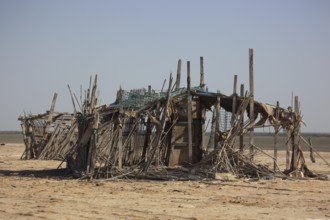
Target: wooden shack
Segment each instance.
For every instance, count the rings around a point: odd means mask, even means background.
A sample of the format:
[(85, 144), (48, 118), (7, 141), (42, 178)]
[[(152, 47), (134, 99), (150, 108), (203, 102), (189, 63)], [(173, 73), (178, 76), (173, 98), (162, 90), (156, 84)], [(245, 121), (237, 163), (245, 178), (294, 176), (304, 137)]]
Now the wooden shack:
[[(299, 143), (300, 124), (302, 120), (300, 114), (298, 96), (296, 99), (295, 112), (279, 107), (259, 102), (254, 100), (253, 83), (253, 50), (249, 49), (250, 71), (250, 92), (244, 91), (245, 86), (241, 85), (240, 97), (237, 93), (237, 76), (234, 77), (234, 85), (233, 94), (229, 96), (216, 92), (210, 92), (205, 88), (203, 56), (200, 60), (200, 84), (194, 87), (190, 86), (190, 61), (187, 62), (187, 87), (181, 86), (181, 60), (179, 60), (176, 81), (170, 75), (167, 90), (162, 88), (158, 93), (149, 86), (148, 89), (118, 90), (116, 102), (106, 105), (100, 105), (97, 90), (97, 75), (85, 93), (85, 99), (79, 101), (69, 88), (74, 108), (74, 114), (54, 112), (56, 98), (55, 94), (49, 113), (37, 115), (25, 115), (20, 117), (26, 148), (23, 159), (58, 159), (66, 162), (76, 177), (103, 178), (112, 178), (118, 176), (145, 176), (152, 172), (162, 172), (157, 169), (163, 167), (168, 168), (180, 166), (200, 168), (200, 176), (204, 178), (215, 172), (230, 172), (238, 176), (258, 176), (281, 173), (276, 163), (277, 157), (277, 149), (275, 143), (274, 152), (274, 170), (254, 164), (253, 159), (256, 147), (253, 136), (254, 128), (267, 124), (275, 128), (275, 138), (281, 128), (288, 132), (288, 143), (292, 143), (292, 153), (291, 164), (289, 160), (290, 154), (287, 154), (287, 171), (306, 170)], [(205, 139), (205, 124), (207, 111), (213, 111), (211, 137), (213, 144), (211, 152), (206, 152)], [(231, 113), (231, 123), (227, 130), (220, 130), (220, 109)], [(242, 138), (249, 133), (249, 152), (245, 151)], [(234, 147), (235, 137), (239, 137), (239, 150)], [(165, 171), (167, 177), (170, 170)], [(78, 111), (75, 106), (80, 106)], [(245, 112), (248, 117), (244, 117)], [(287, 150), (289, 152), (290, 144)]]

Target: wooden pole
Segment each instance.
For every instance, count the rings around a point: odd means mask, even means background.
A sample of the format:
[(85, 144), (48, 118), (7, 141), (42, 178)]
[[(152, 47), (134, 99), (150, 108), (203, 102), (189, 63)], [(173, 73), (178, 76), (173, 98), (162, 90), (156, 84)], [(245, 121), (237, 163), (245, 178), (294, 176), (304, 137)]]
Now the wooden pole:
[(176, 86), (176, 90), (180, 88), (180, 84), (181, 74), (181, 63), (182, 63), (181, 59), (178, 60), (177, 73)]
[[(239, 146), (240, 150), (240, 153), (243, 153), (244, 145), (244, 134), (241, 133), (240, 136), (240, 143), (239, 141), (240, 148)], [(240, 89), (240, 96), (243, 100), (244, 94), (244, 84), (241, 84)], [(240, 119), (240, 127), (243, 128), (244, 126), (244, 114), (242, 114), (242, 117)]]
[(46, 121), (51, 122), (52, 120), (53, 115), (55, 108), (55, 106), (58, 94), (56, 93), (54, 93), (53, 99), (51, 105), (48, 117), (48, 120)]
[(87, 161), (87, 170), (86, 168), (87, 174), (89, 174), (91, 178), (93, 177), (95, 166), (95, 157), (97, 141), (97, 134), (99, 126), (99, 114), (97, 111), (94, 115), (93, 128), (93, 134), (91, 135), (91, 139), (89, 145)]
[[(204, 145), (205, 135), (205, 128), (206, 112), (205, 107), (199, 101), (199, 118), (201, 125), (200, 143), (200, 149), (205, 152), (206, 150), (206, 146)], [(204, 65), (203, 58), (201, 55), (200, 60), (200, 86), (204, 91), (205, 89), (204, 74)]]
[(200, 87), (203, 89), (205, 89), (204, 74), (204, 65), (203, 58), (201, 55), (200, 60)]
[(218, 89), (217, 94), (217, 96), (215, 108), (216, 116), (215, 120), (215, 124), (214, 141), (214, 149), (216, 149), (218, 145), (219, 140), (220, 126), (220, 103), (221, 101), (220, 92)]
[(254, 119), (254, 80), (253, 61), (253, 50), (251, 47), (249, 50), (249, 77), (250, 95), (250, 120), (252, 120), (252, 122), (250, 126), (250, 137), (249, 141), (250, 149), (250, 157), (253, 161), (254, 153)]
[[(274, 140), (274, 168), (273, 166), (274, 171), (276, 170), (277, 166), (277, 159), (278, 143), (278, 136), (279, 128), (277, 125), (273, 128), (275, 129)], [(276, 107), (276, 114), (275, 116), (277, 121), (279, 118), (279, 103), (277, 100)]]
[(74, 115), (76, 115), (76, 109), (74, 99), (72, 94), (71, 89), (69, 85), (70, 84), (67, 85), (70, 93), (71, 99), (73, 105)]
[(55, 104), (57, 99), (58, 94), (56, 93), (55, 92), (53, 98), (50, 109), (48, 116), (47, 123), (46, 121), (46, 126), (44, 132), (44, 138), (46, 139), (48, 134), (48, 130), (50, 125), (52, 121), (55, 108)]
[(191, 94), (191, 90), (190, 86), (191, 81), (190, 74), (190, 61), (187, 61), (187, 96), (187, 100), (188, 106), (187, 104), (188, 124), (188, 152), (189, 162), (192, 163), (193, 154), (192, 143), (192, 111)]
[(164, 88), (164, 87), (166, 83), (166, 79), (165, 78), (162, 86), (161, 91), (162, 93)]
[(150, 118), (148, 118), (146, 126), (146, 134), (144, 142), (144, 145), (142, 153), (142, 161), (145, 161), (146, 159), (146, 155), (147, 149), (150, 149), (150, 144), (151, 128), (151, 122)]
[(292, 170), (296, 170), (298, 166), (298, 154), (300, 129), (300, 123), (299, 119), (300, 115), (299, 107), (299, 97), (297, 96), (295, 96), (295, 103), (294, 125), (293, 136), (293, 140), (292, 159)]
[(118, 123), (119, 123), (118, 126), (119, 137), (118, 138), (118, 168), (121, 169), (122, 169), (123, 150), (122, 137), (122, 129), (124, 125), (123, 111), (122, 100), (122, 94), (123, 92), (120, 86), (119, 97), (119, 106)]
[(233, 96), (232, 109), (231, 124), (233, 127), (233, 123), (236, 117), (235, 118), (236, 113), (236, 109), (237, 95), (237, 75), (234, 75), (234, 79), (233, 92)]
[(288, 139), (286, 146), (286, 170), (289, 170), (290, 168), (290, 147), (291, 131), (289, 130), (287, 130), (287, 141)]

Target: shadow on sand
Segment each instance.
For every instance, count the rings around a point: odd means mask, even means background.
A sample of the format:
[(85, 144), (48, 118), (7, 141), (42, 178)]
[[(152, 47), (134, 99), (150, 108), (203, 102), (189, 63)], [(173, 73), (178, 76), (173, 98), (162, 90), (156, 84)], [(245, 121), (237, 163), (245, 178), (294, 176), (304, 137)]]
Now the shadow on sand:
[(9, 176), (28, 177), (43, 178), (50, 179), (48, 178), (55, 179), (72, 179), (72, 174), (69, 169), (65, 168), (61, 168), (63, 169), (56, 169), (36, 170), (0, 170), (0, 176)]

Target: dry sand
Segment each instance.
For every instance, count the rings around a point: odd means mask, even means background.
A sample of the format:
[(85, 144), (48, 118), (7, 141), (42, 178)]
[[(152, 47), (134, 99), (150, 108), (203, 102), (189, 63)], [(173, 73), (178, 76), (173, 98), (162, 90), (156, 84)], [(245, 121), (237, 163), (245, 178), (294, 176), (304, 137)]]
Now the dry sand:
[[(209, 181), (174, 181), (170, 182), (158, 181), (136, 181), (132, 180), (110, 181), (82, 181), (71, 179), (63, 170), (55, 171), (60, 162), (56, 161), (19, 160), (23, 150), (23, 144), (7, 144), (0, 147), (0, 219), (7, 219), (330, 219), (330, 181), (305, 179), (297, 180), (240, 180), (233, 182)], [(321, 159), (317, 158), (316, 164), (308, 163), (310, 169), (319, 173), (330, 175), (330, 168)], [(284, 167), (284, 152), (280, 152), (279, 166)], [(265, 163), (271, 164), (271, 160), (260, 155), (258, 159)], [(330, 162), (330, 153), (321, 153)]]

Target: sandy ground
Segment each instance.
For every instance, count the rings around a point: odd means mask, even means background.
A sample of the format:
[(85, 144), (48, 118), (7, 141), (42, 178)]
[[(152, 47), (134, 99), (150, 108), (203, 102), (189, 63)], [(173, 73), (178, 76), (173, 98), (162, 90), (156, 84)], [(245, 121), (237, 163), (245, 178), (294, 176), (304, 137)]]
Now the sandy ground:
[[(62, 170), (55, 170), (60, 162), (52, 161), (19, 160), (23, 150), (23, 144), (7, 144), (0, 147), (0, 219), (7, 219), (330, 219), (330, 181), (305, 179), (295, 180), (285, 180), (279, 179), (254, 181), (245, 179), (232, 182), (210, 181), (173, 181), (169, 182), (159, 181), (136, 181), (132, 180), (110, 181), (81, 181), (73, 179)], [(317, 161), (314, 165), (309, 162), (309, 168), (319, 173), (330, 175), (330, 167), (317, 157)], [(320, 154), (330, 162), (330, 152)], [(260, 156), (258, 159), (270, 164), (269, 159)], [(281, 167), (285, 166), (282, 158), (279, 162)], [(280, 157), (284, 158), (284, 152), (279, 152)]]

